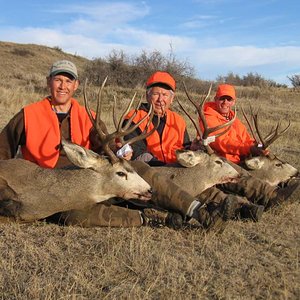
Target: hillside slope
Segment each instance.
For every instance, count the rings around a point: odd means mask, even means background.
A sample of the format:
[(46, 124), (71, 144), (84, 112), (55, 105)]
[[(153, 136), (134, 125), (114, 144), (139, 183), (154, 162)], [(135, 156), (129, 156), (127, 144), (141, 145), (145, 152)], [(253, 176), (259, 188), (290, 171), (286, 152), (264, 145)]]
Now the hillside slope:
[(84, 68), (84, 66), (88, 61), (88, 59), (74, 55), (66, 53), (57, 48), (52, 48), (44, 46), (31, 44), (20, 44), (8, 42), (0, 42), (0, 77), (3, 81), (4, 78), (10, 78), (24, 72), (38, 75), (39, 74), (43, 76), (48, 72), (49, 68), (54, 61), (62, 59), (66, 59), (70, 60), (75, 63), (78, 68), (79, 72)]

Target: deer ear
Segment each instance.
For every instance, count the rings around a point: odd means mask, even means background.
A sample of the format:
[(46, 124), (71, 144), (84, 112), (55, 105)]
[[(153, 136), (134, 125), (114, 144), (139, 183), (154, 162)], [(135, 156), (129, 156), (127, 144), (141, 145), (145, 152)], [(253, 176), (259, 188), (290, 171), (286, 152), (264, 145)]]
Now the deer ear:
[(254, 158), (249, 158), (245, 160), (245, 163), (247, 167), (251, 170), (256, 170), (261, 168), (264, 164), (264, 163), (260, 157), (252, 157)]
[(69, 160), (75, 165), (81, 168), (91, 168), (95, 169), (96, 166), (99, 166), (99, 160), (103, 160), (103, 163), (106, 162), (106, 159), (103, 159), (96, 153), (90, 150), (80, 146), (66, 141), (62, 141), (62, 146)]

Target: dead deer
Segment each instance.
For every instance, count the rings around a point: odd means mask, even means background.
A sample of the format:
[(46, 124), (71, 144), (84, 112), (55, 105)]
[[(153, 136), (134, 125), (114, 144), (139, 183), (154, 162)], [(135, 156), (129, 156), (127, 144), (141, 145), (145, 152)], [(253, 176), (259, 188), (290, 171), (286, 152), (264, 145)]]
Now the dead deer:
[[(294, 177), (298, 176), (298, 170), (286, 162), (283, 161), (277, 157), (273, 154), (265, 156), (247, 157), (244, 163), (247, 170), (249, 170), (252, 175), (258, 178), (260, 178), (266, 181), (270, 184), (274, 186), (285, 182)], [(290, 127), (290, 121), (284, 129), (280, 130), (281, 124), (279, 120), (276, 125), (273, 127), (268, 134), (264, 137), (259, 127), (258, 117), (258, 113), (255, 114), (250, 104), (250, 112), (251, 120), (247, 115), (242, 107), (242, 112), (245, 119), (248, 125), (253, 137), (258, 145), (263, 149), (267, 149), (271, 144), (286, 132)]]
[[(10, 217), (15, 220), (28, 222), (44, 218), (58, 212), (62, 212), (74, 209), (81, 209), (108, 199), (112, 197), (121, 197), (125, 199), (135, 198), (148, 201), (151, 197), (151, 189), (148, 183), (137, 174), (128, 162), (117, 157), (109, 146), (110, 142), (116, 138), (121, 137), (131, 132), (134, 128), (123, 128), (119, 125), (115, 132), (109, 133), (100, 116), (101, 108), (101, 94), (104, 87), (105, 80), (98, 92), (97, 108), (95, 119), (89, 108), (85, 83), (84, 90), (84, 97), (86, 109), (94, 128), (97, 132), (104, 150), (105, 156), (97, 154), (92, 151), (66, 141), (62, 141), (62, 145), (69, 159), (75, 166), (63, 169), (45, 169), (31, 162), (21, 159), (13, 159), (0, 161), (0, 215)], [(123, 123), (122, 119), (128, 112), (133, 102), (133, 97), (119, 123)], [(146, 135), (140, 135), (141, 140)], [(149, 113), (151, 119), (152, 109)]]

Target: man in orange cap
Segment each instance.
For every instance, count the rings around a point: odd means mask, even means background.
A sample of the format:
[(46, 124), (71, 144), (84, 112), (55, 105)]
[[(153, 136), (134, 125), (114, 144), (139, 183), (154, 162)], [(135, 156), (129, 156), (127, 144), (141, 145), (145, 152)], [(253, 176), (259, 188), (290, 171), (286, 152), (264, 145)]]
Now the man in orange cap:
[[(185, 120), (178, 114), (169, 109), (174, 99), (174, 95), (176, 87), (176, 83), (173, 77), (168, 72), (157, 71), (150, 76), (146, 83), (146, 98), (148, 103), (142, 105), (137, 114), (133, 120), (133, 123), (137, 123), (142, 117), (146, 115), (149, 110), (151, 104), (153, 105), (154, 115), (152, 123), (149, 127), (149, 132), (155, 125), (156, 127), (159, 117), (159, 124), (156, 130), (145, 140), (134, 143), (133, 148), (133, 160), (141, 160), (148, 163), (150, 165), (162, 165), (176, 162), (175, 150), (184, 148), (191, 143), (187, 132)], [(126, 137), (128, 139), (141, 134), (146, 126), (146, 122), (143, 122), (137, 129), (136, 131)], [(133, 114), (132, 110), (127, 117), (128, 118)]]
[[(238, 164), (251, 154), (256, 155), (262, 155), (267, 154), (267, 152), (258, 147), (254, 140), (248, 132), (245, 126), (237, 117), (228, 131), (219, 137), (213, 142), (210, 145), (218, 155), (222, 156), (231, 161)], [(214, 100), (216, 101), (206, 103), (204, 107), (204, 112), (208, 127), (214, 127), (225, 123), (229, 121), (234, 117), (234, 113), (232, 109), (236, 102), (236, 94), (235, 89), (232, 85), (226, 84), (219, 84)], [(200, 124), (202, 126), (201, 121)]]

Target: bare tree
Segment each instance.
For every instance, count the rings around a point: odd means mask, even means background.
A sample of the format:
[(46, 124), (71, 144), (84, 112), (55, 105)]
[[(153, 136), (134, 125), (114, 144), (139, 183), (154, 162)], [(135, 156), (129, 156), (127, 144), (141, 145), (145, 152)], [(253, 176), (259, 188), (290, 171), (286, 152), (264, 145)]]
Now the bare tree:
[(300, 75), (295, 75), (297, 74), (291, 76), (287, 76), (287, 78), (291, 81), (291, 85), (292, 84), (294, 88), (299, 88), (300, 86)]

